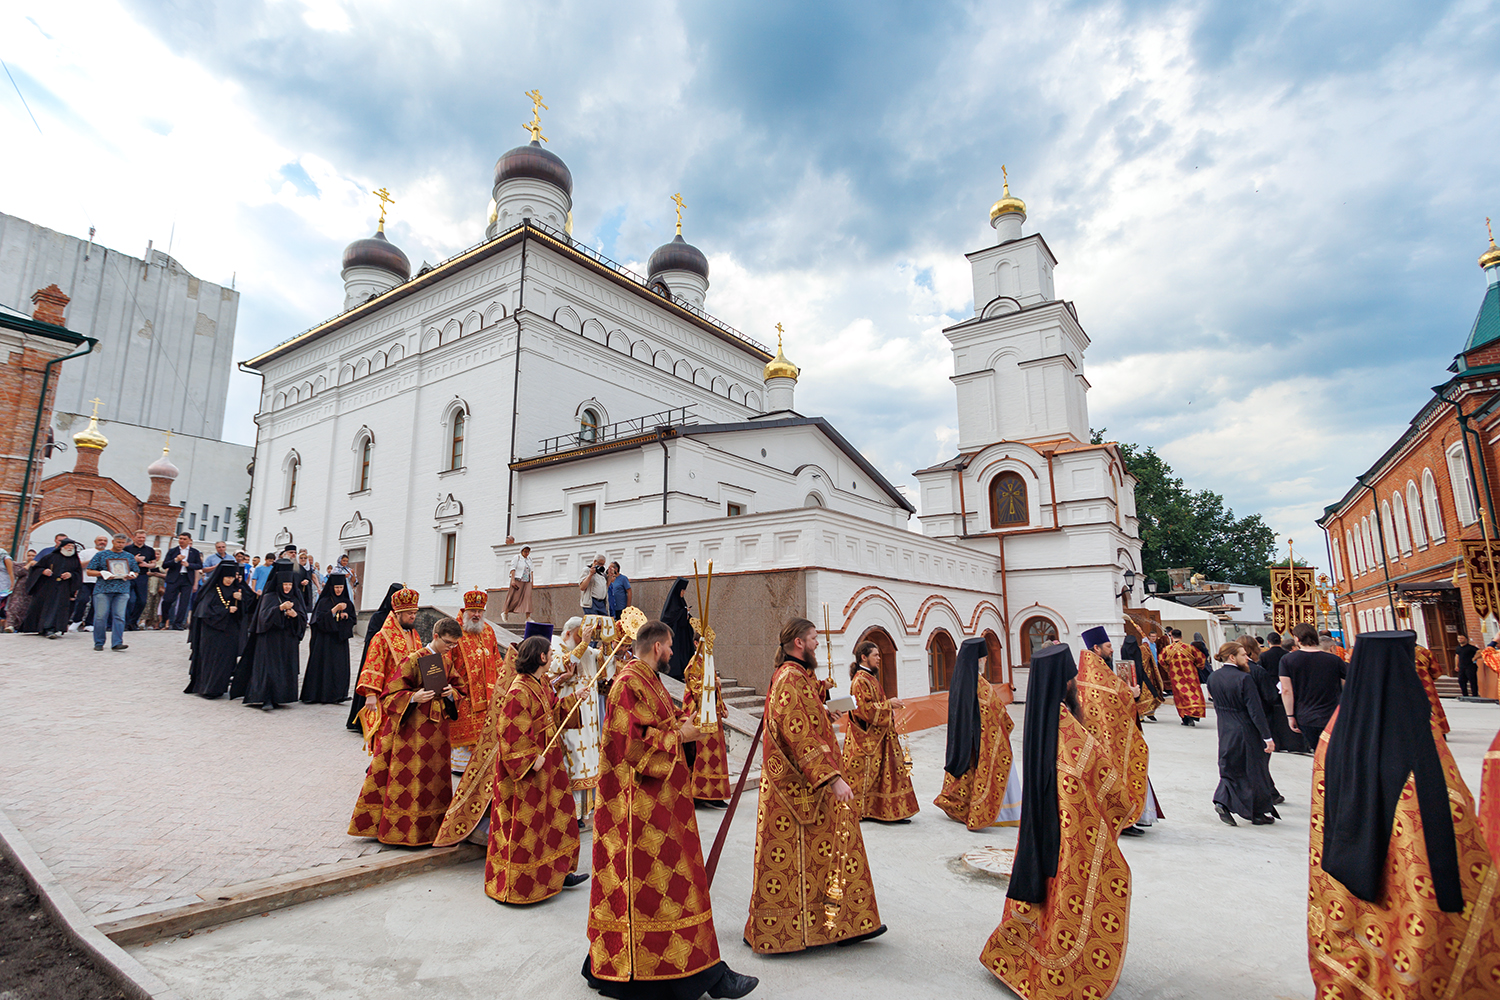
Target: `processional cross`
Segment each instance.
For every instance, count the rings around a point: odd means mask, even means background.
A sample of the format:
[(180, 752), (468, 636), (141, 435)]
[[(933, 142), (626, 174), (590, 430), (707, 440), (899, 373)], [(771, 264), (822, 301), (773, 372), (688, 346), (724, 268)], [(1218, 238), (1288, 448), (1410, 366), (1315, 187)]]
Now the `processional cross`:
[(374, 192), (374, 196), (380, 201), (379, 231), (383, 232), (383, 227), (386, 217), (388, 205), (396, 203), (390, 195), (387, 189), (383, 187)]
[(682, 211), (686, 207), (680, 192), (671, 196), (671, 200), (676, 204), (676, 213), (677, 217), (676, 228), (676, 232), (679, 237), (682, 233)]
[(549, 140), (543, 135), (539, 115), (539, 110), (550, 110), (544, 101), (538, 88), (524, 94), (533, 101), (533, 117), (530, 123), (526, 124), (522, 127), (531, 133), (533, 142), (548, 142)]

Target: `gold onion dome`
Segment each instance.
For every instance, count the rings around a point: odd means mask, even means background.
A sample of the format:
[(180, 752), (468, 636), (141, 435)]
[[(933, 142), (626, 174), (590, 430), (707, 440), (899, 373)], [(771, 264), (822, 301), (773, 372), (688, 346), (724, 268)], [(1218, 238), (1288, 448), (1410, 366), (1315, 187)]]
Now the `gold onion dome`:
[(93, 448), (102, 450), (109, 444), (108, 440), (99, 430), (97, 422), (97, 416), (92, 416), (87, 428), (73, 435), (74, 446)]
[(990, 219), (992, 223), (1002, 215), (1010, 213), (1018, 213), (1024, 217), (1026, 213), (1026, 207), (1024, 201), (1009, 194), (1008, 181), (1004, 185), (1002, 198), (993, 205), (990, 212)]
[(1478, 263), (1481, 268), (1486, 270), (1493, 266), (1500, 264), (1500, 248), (1496, 244), (1492, 234), (1489, 240), (1489, 247), (1478, 259)]
[(800, 376), (800, 369), (789, 361), (783, 354), (782, 339), (779, 333), (778, 338), (778, 349), (774, 358), (765, 366), (763, 380), (781, 377), (791, 378), (795, 381)]

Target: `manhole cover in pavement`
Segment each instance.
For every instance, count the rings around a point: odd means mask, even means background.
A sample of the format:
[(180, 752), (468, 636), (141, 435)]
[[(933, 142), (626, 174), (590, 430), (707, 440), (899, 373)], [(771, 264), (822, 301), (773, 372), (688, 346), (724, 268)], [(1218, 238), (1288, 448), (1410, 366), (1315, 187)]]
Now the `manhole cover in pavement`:
[(966, 852), (961, 855), (961, 860), (969, 870), (978, 873), (1006, 879), (1010, 877), (1015, 855), (1015, 849), (984, 846)]

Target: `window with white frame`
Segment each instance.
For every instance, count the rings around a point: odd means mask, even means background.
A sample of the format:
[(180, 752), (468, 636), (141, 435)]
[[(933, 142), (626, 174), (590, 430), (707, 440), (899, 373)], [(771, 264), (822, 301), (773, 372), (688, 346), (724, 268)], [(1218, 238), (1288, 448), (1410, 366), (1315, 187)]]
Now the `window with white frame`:
[(1424, 468), (1422, 479), (1423, 508), (1428, 533), (1434, 542), (1442, 542), (1445, 538), (1445, 532), (1435, 478), (1430, 468)]
[(1381, 501), (1381, 524), (1383, 531), (1383, 538), (1384, 544), (1383, 553), (1390, 557), (1399, 557), (1400, 551), (1394, 529), (1394, 519), (1392, 515), (1391, 504), (1387, 501)]
[(1361, 575), (1364, 571), (1352, 530), (1346, 530), (1345, 539), (1350, 562), (1351, 576)]
[(1372, 570), (1375, 568), (1377, 556), (1368, 516), (1361, 516), (1360, 539), (1364, 559), (1366, 567)]
[(1420, 492), (1415, 482), (1409, 479), (1406, 489), (1406, 502), (1409, 514), (1413, 541), (1417, 548), (1425, 548), (1427, 544), (1427, 535), (1422, 512), (1422, 505)]
[(1446, 452), (1446, 457), (1457, 517), (1461, 526), (1468, 526), (1478, 519), (1474, 508), (1473, 491), (1467, 462), (1461, 444), (1452, 445)]
[(300, 456), (294, 449), (288, 455), (283, 464), (284, 481), (282, 509), (288, 509), (296, 507), (300, 469)]
[(1391, 501), (1392, 521), (1399, 549), (1403, 555), (1410, 555), (1412, 551), (1412, 543), (1405, 504), (1400, 490), (1393, 493)]
[(456, 557), (457, 551), (456, 532), (443, 532), (440, 537), (439, 585), (454, 585), (456, 578)]
[(1342, 541), (1335, 536), (1330, 539), (1334, 566), (1334, 576), (1336, 580), (1342, 580), (1345, 578), (1341, 556)]

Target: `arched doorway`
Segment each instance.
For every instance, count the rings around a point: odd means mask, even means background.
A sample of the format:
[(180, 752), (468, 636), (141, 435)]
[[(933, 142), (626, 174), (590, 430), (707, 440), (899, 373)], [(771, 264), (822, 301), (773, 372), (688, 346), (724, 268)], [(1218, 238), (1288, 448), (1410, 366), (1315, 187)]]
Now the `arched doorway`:
[(1053, 641), (1057, 641), (1059, 631), (1055, 623), (1045, 616), (1035, 616), (1024, 620), (1021, 630), (1021, 656), (1023, 664), (1029, 664), (1034, 652), (1043, 648), (1049, 638)]
[(898, 697), (897, 670), (897, 647), (888, 632), (879, 626), (872, 626), (862, 633), (855, 645), (855, 649), (866, 641), (873, 642), (879, 650), (881, 658), (880, 679), (883, 690), (888, 698)]
[(929, 662), (929, 677), (930, 691), (948, 691), (956, 658), (956, 643), (945, 629), (938, 628), (930, 635), (927, 647)]
[(986, 644), (986, 680), (995, 683), (1009, 683), (1003, 656), (1003, 647), (997, 635), (991, 630), (985, 630), (982, 635)]

